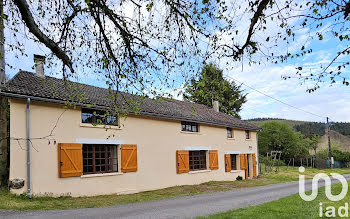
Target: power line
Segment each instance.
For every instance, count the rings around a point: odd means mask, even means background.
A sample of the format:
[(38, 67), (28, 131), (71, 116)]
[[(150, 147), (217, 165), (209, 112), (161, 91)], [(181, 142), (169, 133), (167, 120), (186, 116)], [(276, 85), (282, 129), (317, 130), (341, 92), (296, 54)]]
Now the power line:
[(253, 108), (244, 106), (243, 109), (247, 109), (253, 111), (263, 114), (268, 117), (271, 117), (271, 115), (270, 115), (265, 112), (264, 112), (254, 109)]
[[(260, 113), (266, 116), (266, 118), (274, 118), (272, 115), (265, 112), (260, 111), (252, 108), (250, 107), (244, 106), (243, 109), (254, 111), (258, 113)], [(288, 118), (280, 117), (276, 118), (277, 119), (281, 119), (288, 120)], [(257, 118), (256, 115), (255, 118)]]
[[(226, 77), (238, 83), (242, 84), (251, 89), (261, 94), (274, 100), (287, 106), (303, 112), (323, 119), (327, 118), (326, 116), (322, 116), (315, 113), (311, 112), (305, 110), (292, 105), (276, 98), (271, 96), (271, 95), (266, 94), (263, 92), (248, 85), (247, 84), (237, 80), (237, 79), (234, 78), (227, 75), (224, 77)], [(254, 109), (249, 109), (266, 115), (269, 115), (263, 112), (259, 111), (258, 111)], [(178, 89), (182, 89), (180, 88), (175, 88)], [(243, 107), (246, 108), (248, 107)], [(182, 88), (183, 90), (183, 87)]]
[(294, 106), (285, 102), (282, 101), (267, 94), (263, 93), (263, 92), (252, 87), (231, 77), (229, 76), (225, 76), (228, 77), (230, 79), (231, 79), (236, 82), (242, 84), (251, 89), (261, 94), (274, 100), (290, 107), (295, 109), (309, 114), (320, 118), (325, 118), (327, 117), (323, 116), (310, 112)]

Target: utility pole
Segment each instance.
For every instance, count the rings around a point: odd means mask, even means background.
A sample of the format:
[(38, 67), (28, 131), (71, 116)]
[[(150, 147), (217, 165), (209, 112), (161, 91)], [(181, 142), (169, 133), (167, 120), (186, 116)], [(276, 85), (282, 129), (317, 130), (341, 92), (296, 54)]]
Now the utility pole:
[(4, 84), (5, 82), (5, 50), (4, 46), (5, 42), (4, 35), (4, 21), (3, 17), (4, 15), (3, 11), (4, 9), (3, 0), (0, 0), (0, 37), (0, 84), (1, 88)]
[(330, 164), (331, 169), (333, 167), (332, 160), (333, 162), (332, 155), (331, 147), (330, 134), (330, 128), (329, 119), (327, 116), (327, 127), (328, 143), (328, 153)]
[[(6, 185), (8, 178), (8, 146), (7, 115), (7, 111), (8, 105), (7, 98), (0, 95), (0, 186)], [(3, 0), (0, 0), (0, 88), (1, 90), (5, 83), (5, 47), (4, 26), (4, 4)]]

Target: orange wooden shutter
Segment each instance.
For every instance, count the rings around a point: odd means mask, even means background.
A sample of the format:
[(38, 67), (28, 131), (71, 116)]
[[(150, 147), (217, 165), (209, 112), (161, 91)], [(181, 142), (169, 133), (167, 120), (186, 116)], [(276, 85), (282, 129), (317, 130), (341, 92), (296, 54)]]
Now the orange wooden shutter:
[(218, 164), (219, 166), (218, 161), (218, 150), (209, 150), (209, 160), (210, 164), (209, 167), (211, 170), (215, 170), (219, 169)]
[(253, 164), (253, 177), (256, 178), (257, 178), (256, 165), (256, 155), (254, 154), (252, 154)]
[(188, 173), (189, 171), (189, 151), (185, 150), (178, 150), (176, 153), (177, 172), (178, 173)]
[(248, 158), (246, 153), (245, 156), (245, 177), (247, 180), (249, 176), (248, 175), (248, 161), (249, 163)]
[(82, 146), (81, 144), (65, 143), (59, 143), (58, 146), (58, 167), (59, 177), (63, 178), (66, 177), (81, 176), (83, 173), (83, 169)]
[(245, 170), (246, 169), (245, 160), (245, 154), (240, 154), (240, 166), (241, 170)]
[(121, 145), (121, 171), (124, 172), (136, 172), (137, 170), (137, 145)]
[(230, 154), (225, 154), (225, 172), (230, 172), (231, 170), (231, 159)]
[(241, 170), (245, 170), (245, 179), (248, 179), (248, 165), (247, 167), (248, 163), (246, 162), (248, 162), (247, 158), (247, 154), (241, 154), (241, 158), (240, 156), (241, 162)]

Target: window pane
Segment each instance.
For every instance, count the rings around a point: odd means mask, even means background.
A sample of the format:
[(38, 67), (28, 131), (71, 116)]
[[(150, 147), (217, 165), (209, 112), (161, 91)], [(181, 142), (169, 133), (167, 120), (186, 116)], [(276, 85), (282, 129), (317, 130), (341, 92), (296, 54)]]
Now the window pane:
[(117, 171), (118, 169), (117, 156), (117, 152), (116, 147), (110, 147), (110, 149), (108, 155), (108, 169), (109, 167), (108, 171)]
[(82, 113), (82, 122), (85, 123), (92, 123), (92, 117), (93, 117), (92, 113)]
[(189, 151), (189, 166), (190, 170), (201, 170), (206, 169), (206, 151)]
[(92, 173), (93, 171), (93, 166), (88, 166), (88, 171), (86, 172)]
[(106, 123), (106, 124), (111, 125), (117, 125), (117, 117), (113, 116), (107, 116)]
[(98, 114), (96, 111), (95, 118), (95, 122), (99, 124), (103, 124), (104, 122), (104, 120), (105, 116), (99, 112)]
[(227, 128), (227, 138), (232, 138), (232, 129), (231, 128)]
[(231, 154), (231, 155), (231, 170), (237, 170), (237, 159), (236, 161), (237, 155), (233, 154)]
[(181, 124), (181, 130), (184, 131), (194, 132), (198, 132), (198, 125), (197, 123), (189, 122), (182, 121)]
[(194, 123), (192, 126), (192, 132), (197, 132), (197, 127)]
[(100, 172), (106, 172), (106, 170), (105, 165), (102, 165), (101, 168)]
[(110, 172), (117, 172), (118, 170), (117, 151), (117, 146), (113, 145), (83, 145), (83, 174), (103, 173)]
[(117, 116), (115, 116), (107, 115), (106, 111), (90, 109), (83, 108), (81, 116), (82, 116), (82, 122), (85, 123), (90, 123), (105, 124), (114, 125), (118, 125), (117, 122), (118, 120)]

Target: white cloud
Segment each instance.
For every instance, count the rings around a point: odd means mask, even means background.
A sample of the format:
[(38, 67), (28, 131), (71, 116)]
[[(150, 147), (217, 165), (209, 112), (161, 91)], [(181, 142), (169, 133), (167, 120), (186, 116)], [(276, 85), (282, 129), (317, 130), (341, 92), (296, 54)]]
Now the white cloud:
[(348, 110), (350, 106), (350, 92), (347, 87), (340, 85), (329, 86), (325, 85), (311, 94), (305, 91), (311, 85), (306, 84), (302, 84), (296, 79), (282, 80), (281, 75), (290, 72), (295, 72), (295, 68), (291, 65), (279, 66), (270, 64), (262, 66), (256, 65), (245, 68), (242, 70), (228, 75), (266, 94), (276, 98), (284, 102), (301, 109), (325, 117), (320, 118), (311, 114), (306, 113), (278, 102), (243, 85), (242, 88), (246, 89), (248, 102), (244, 105), (241, 115), (244, 119), (256, 117), (275, 117), (298, 120), (319, 121), (324, 122), (326, 116), (336, 121), (350, 121), (350, 115)]

